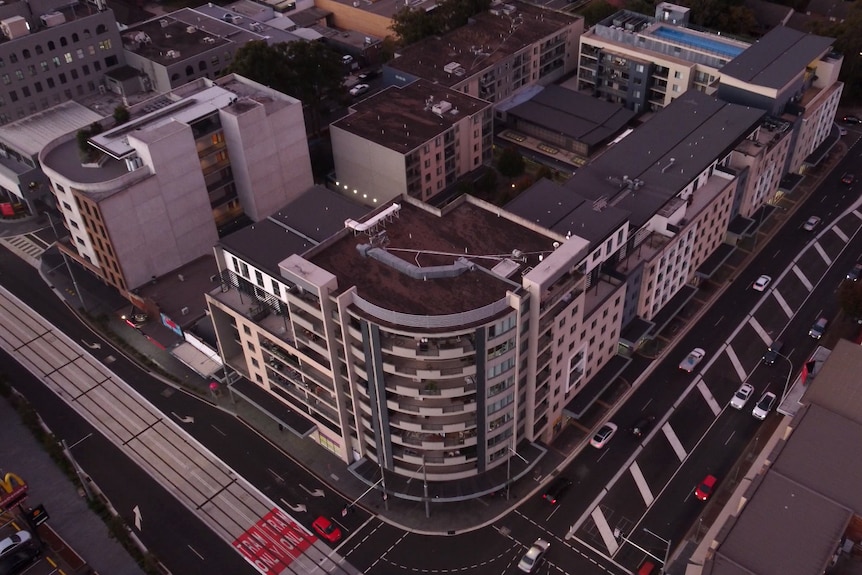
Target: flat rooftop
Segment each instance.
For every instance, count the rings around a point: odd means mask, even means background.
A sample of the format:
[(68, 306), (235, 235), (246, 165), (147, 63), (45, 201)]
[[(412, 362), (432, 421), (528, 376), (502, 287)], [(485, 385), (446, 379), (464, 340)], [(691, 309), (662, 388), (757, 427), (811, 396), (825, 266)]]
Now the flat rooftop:
[(822, 367), (814, 384), (809, 386), (803, 398), (803, 403), (815, 403), (862, 425), (862, 388), (859, 384), (857, 379), (847, 375), (862, 373), (862, 348), (845, 339), (840, 339), (835, 345), (829, 359)]
[(720, 73), (748, 83), (777, 89), (784, 87), (808, 65), (830, 51), (834, 41), (833, 39), (803, 32), (784, 26), (774, 28), (753, 44), (743, 53), (721, 68)]
[(71, 132), (76, 132), (102, 119), (103, 116), (74, 101), (68, 101), (30, 115), (22, 119), (0, 127), (0, 141), (12, 148), (35, 158), (47, 144), (60, 137)]
[(407, 153), (443, 133), (465, 117), (475, 114), (491, 106), (488, 102), (423, 80), (419, 80), (403, 87), (390, 87), (352, 106), (350, 114), (335, 122), (333, 126), (398, 152)]
[(472, 310), (497, 302), (520, 285), (521, 273), (516, 266), (509, 282), (489, 272), (518, 249), (526, 256), (526, 262), (519, 267), (539, 265), (539, 254), (546, 255), (552, 251), (555, 238), (523, 226), (471, 202), (468, 196), (463, 196), (439, 215), (431, 208), (426, 210), (402, 200), (399, 214), (380, 228), (388, 236), (387, 252), (409, 264), (421, 267), (453, 265), (459, 258), (466, 258), (475, 264), (477, 270), (466, 272), (456, 277), (433, 279), (415, 279), (378, 260), (360, 255), (357, 246), (370, 243), (370, 237), (362, 233), (355, 234), (348, 230), (330, 244), (325, 244), (307, 255), (308, 260), (337, 277), (339, 288), (342, 292), (355, 286), (360, 297), (385, 309), (412, 315), (427, 316), (454, 314)]
[[(458, 28), (442, 36), (428, 37), (400, 51), (398, 57), (388, 63), (390, 67), (445, 86), (450, 87), (495, 64), (541, 39), (552, 35), (581, 18), (514, 0), (501, 6), (509, 5), (516, 9), (512, 15), (504, 13), (496, 15), (488, 11), (475, 15), (472, 23)], [(457, 63), (456, 71), (447, 73), (446, 66)]]

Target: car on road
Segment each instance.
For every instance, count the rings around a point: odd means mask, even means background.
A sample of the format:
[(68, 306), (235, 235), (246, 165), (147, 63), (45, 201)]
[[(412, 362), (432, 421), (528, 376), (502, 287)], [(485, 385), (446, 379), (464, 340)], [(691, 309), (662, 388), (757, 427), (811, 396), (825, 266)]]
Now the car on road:
[(761, 275), (755, 281), (752, 286), (755, 291), (763, 292), (771, 282), (773, 280), (769, 275)]
[(31, 535), (28, 531), (22, 530), (0, 541), (0, 556), (2, 556), (16, 548), (20, 545), (25, 543), (31, 540)]
[(766, 392), (760, 397), (751, 414), (757, 419), (764, 420), (771, 411), (776, 400), (776, 395), (771, 392)]
[(849, 173), (844, 173), (840, 181), (846, 185), (851, 185), (854, 183), (855, 179), (855, 175), (851, 173), (847, 172)]
[(342, 535), (341, 531), (338, 526), (333, 523), (330, 519), (324, 516), (319, 516), (312, 524), (314, 531), (321, 537), (331, 543), (335, 543), (341, 539)]
[(631, 428), (631, 433), (636, 437), (641, 437), (647, 434), (651, 430), (654, 425), (656, 420), (656, 416), (644, 416), (637, 421)]
[(549, 485), (542, 498), (553, 505), (557, 503), (572, 485), (572, 481), (565, 477), (559, 476)]
[(843, 122), (849, 124), (853, 124), (855, 125), (862, 124), (862, 119), (852, 115), (848, 115), (843, 117)]
[(718, 479), (713, 475), (709, 474), (696, 486), (694, 493), (696, 498), (702, 501), (707, 501), (714, 490)]
[(679, 365), (679, 369), (686, 372), (691, 373), (696, 366), (702, 361), (705, 356), (705, 351), (701, 348), (694, 348)]
[(527, 573), (532, 573), (550, 547), (550, 543), (541, 538), (536, 540), (519, 562), (518, 567), (520, 571)]
[(817, 227), (818, 227), (821, 222), (821, 218), (817, 216), (811, 216), (805, 222), (802, 227), (804, 231), (813, 231)]
[(361, 95), (369, 91), (370, 87), (368, 84), (361, 83), (354, 86), (349, 90), (349, 94), (354, 97)]
[(645, 560), (640, 566), (637, 571), (637, 575), (655, 575), (659, 572), (654, 562), (650, 560)]
[(617, 425), (611, 422), (606, 422), (593, 436), (590, 441), (590, 445), (596, 448), (600, 449), (606, 446), (618, 429)]
[(846, 275), (846, 279), (850, 280), (855, 282), (859, 280), (860, 276), (862, 276), (862, 263), (856, 263)]
[(730, 402), (731, 407), (741, 410), (747, 403), (754, 391), (754, 387), (748, 383), (743, 383), (733, 396)]
[(814, 324), (809, 331), (809, 336), (815, 339), (820, 339), (824, 333), (828, 324), (827, 318), (821, 317)]
[(783, 348), (783, 342), (779, 341), (773, 341), (764, 354), (762, 359), (765, 363), (769, 365), (773, 365), (777, 359), (781, 354), (780, 352)]
[(19, 545), (10, 551), (0, 556), (0, 575), (16, 575), (20, 573), (41, 555), (41, 549), (34, 545), (27, 544), (23, 545)]

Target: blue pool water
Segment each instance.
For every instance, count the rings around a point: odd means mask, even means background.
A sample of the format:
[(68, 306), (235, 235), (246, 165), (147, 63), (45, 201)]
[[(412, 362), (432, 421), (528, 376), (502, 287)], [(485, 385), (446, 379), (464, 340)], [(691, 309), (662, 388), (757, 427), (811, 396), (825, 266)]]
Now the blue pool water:
[(716, 39), (696, 35), (679, 28), (661, 26), (652, 33), (656, 37), (676, 42), (715, 53), (728, 58), (734, 58), (744, 51), (743, 47), (727, 44)]

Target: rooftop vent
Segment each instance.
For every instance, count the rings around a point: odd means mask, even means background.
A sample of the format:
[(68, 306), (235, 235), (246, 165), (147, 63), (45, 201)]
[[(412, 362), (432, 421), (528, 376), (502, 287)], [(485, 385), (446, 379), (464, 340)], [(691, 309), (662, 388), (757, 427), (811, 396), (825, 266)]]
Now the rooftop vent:
[(168, 19), (164, 18), (159, 20), (160, 26), (163, 28), (169, 26), (170, 22)]
[(452, 104), (447, 101), (440, 101), (432, 106), (431, 110), (435, 115), (441, 116), (447, 112), (452, 109)]
[(205, 36), (202, 40), (203, 43), (209, 44), (213, 44), (216, 42), (215, 38), (214, 38), (210, 36)]
[(458, 62), (450, 62), (444, 66), (444, 71), (448, 74), (454, 74), (458, 76), (462, 76), (465, 72), (463, 68)]
[(187, 26), (186, 31), (189, 34), (194, 34), (196, 31), (197, 33), (197, 28), (194, 26)]
[(165, 52), (165, 57), (169, 59), (178, 59), (180, 56), (180, 52), (172, 49)]
[(49, 27), (57, 26), (66, 22), (65, 15), (59, 12), (53, 12), (47, 13), (39, 17), (44, 26)]

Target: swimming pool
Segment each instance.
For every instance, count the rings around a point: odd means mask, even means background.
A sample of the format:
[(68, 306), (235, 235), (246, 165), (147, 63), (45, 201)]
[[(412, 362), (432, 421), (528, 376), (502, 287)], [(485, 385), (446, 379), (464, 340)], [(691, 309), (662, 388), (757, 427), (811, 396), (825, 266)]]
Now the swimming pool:
[(729, 58), (734, 58), (746, 49), (736, 45), (726, 43), (714, 38), (694, 34), (679, 28), (672, 27), (660, 26), (651, 34), (657, 37), (708, 51)]

